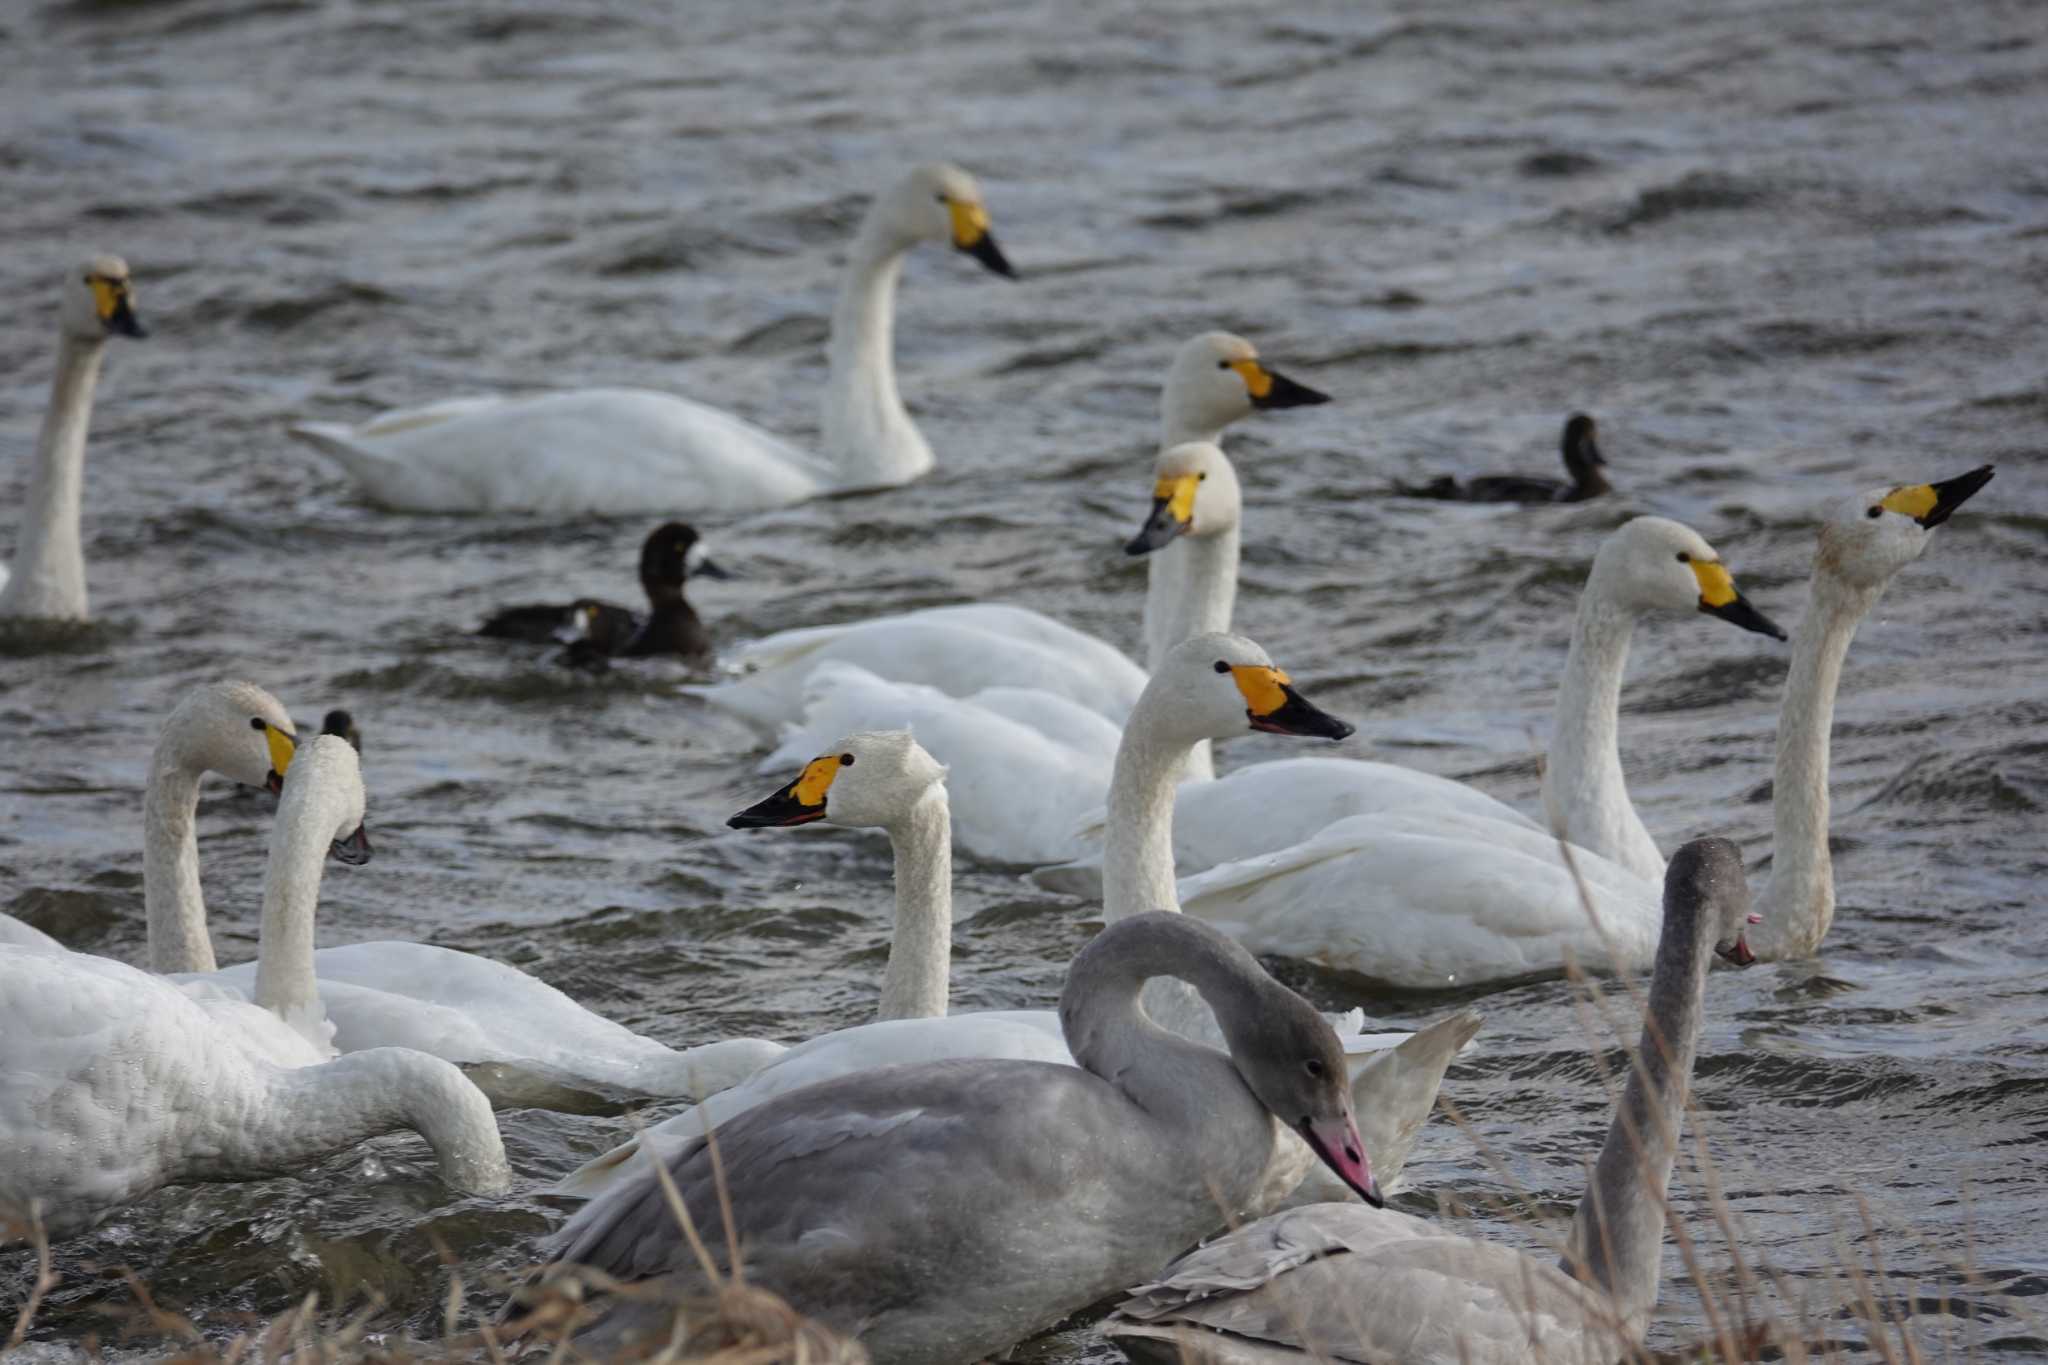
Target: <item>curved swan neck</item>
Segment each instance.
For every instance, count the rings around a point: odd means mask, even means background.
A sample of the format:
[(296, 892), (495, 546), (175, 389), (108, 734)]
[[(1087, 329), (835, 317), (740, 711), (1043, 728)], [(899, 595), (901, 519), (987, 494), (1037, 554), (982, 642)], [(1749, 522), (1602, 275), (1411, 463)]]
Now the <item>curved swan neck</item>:
[(950, 812), (945, 787), (936, 782), (889, 831), (894, 853), (896, 901), (894, 932), (876, 1019), (940, 1018), (947, 1013), (952, 915)]
[(474, 1193), (498, 1192), (510, 1186), (510, 1172), (488, 1100), (452, 1064), (410, 1049), (383, 1047), (353, 1053), (317, 1066), (274, 1071), (268, 1078), (265, 1094), (250, 1116), (230, 1128), (228, 1141), (217, 1158), (224, 1174), (261, 1170), (291, 1170), (375, 1136), (407, 1128), (419, 1133), (435, 1151), (444, 1182)]
[(150, 968), (154, 973), (213, 972), (217, 967), (207, 926), (194, 828), (202, 770), (185, 756), (181, 737), (167, 729), (155, 749), (144, 800), (144, 891)]
[[(1152, 734), (1151, 717), (1142, 695), (1124, 729), (1115, 760), (1107, 806), (1107, 834), (1104, 857), (1103, 906), (1105, 922), (1112, 924), (1129, 916), (1155, 910), (1180, 911), (1174, 870), (1172, 822), (1176, 784), (1191, 753), (1188, 744), (1161, 741)], [(1215, 1036), (1215, 1023), (1196, 990), (1185, 981), (1168, 977), (1152, 981), (1143, 994), (1145, 1009), (1159, 1025), (1179, 1034), (1205, 1038)]]
[(1604, 1290), (1626, 1321), (1645, 1319), (1658, 1294), (1667, 1192), (1700, 1031), (1700, 1007), (1711, 959), (1712, 917), (1690, 903), (1673, 904), (1668, 896), (1643, 1028), (1627, 1085), (1598, 1158), (1592, 1182), (1575, 1215), (1572, 1248), (1563, 1267)]
[(837, 488), (848, 489), (896, 485), (915, 479), (932, 468), (932, 454), (899, 398), (893, 363), (893, 328), (896, 290), (909, 244), (889, 232), (872, 208), (856, 237), (834, 312), (828, 352), (829, 373), (823, 399), (822, 429), (827, 459), (833, 464)]
[(1619, 862), (1641, 877), (1662, 879), (1664, 860), (1629, 799), (1618, 747), (1619, 700), (1636, 615), (1611, 600), (1596, 579), (1582, 592), (1566, 666), (1557, 697), (1551, 744), (1542, 785), (1543, 805), (1552, 830), (1577, 845)]
[(1844, 660), (1861, 619), (1875, 603), (1882, 590), (1857, 588), (1818, 571), (1812, 580), (1809, 609), (1795, 639), (1778, 726), (1773, 791), (1775, 833), (1771, 873), (1761, 923), (1751, 937), (1758, 956), (1774, 959), (1805, 957), (1817, 951), (1831, 924), (1834, 902), (1831, 855), (1828, 844), (1830, 816), (1829, 779), (1832, 717)]
[(47, 410), (37, 444), (35, 464), (23, 506), (23, 521), (10, 579), (0, 593), (0, 615), (83, 620), (89, 614), (80, 526), (83, 472), (92, 401), (104, 354), (104, 342), (82, 340), (66, 333), (61, 342)]

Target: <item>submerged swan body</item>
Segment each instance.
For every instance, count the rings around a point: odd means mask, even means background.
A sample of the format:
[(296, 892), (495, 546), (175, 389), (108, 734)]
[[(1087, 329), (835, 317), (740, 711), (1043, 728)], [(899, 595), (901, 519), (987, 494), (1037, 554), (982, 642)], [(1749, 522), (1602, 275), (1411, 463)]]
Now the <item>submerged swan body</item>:
[[(1427, 821), (1408, 816), (1357, 816), (1338, 822), (1292, 848), (1213, 867), (1180, 886), (1183, 908), (1225, 928), (1256, 952), (1294, 956), (1413, 990), (1474, 985), (1562, 973), (1570, 960), (1589, 970), (1639, 971), (1649, 965), (1657, 933), (1656, 883), (1588, 853), (1574, 852), (1574, 862), (1587, 879), (1597, 924), (1587, 916), (1553, 840), (1516, 834), (1505, 822)], [(1795, 634), (1778, 732), (1772, 877), (1764, 896), (1766, 919), (1754, 948), (1762, 958), (1798, 957), (1817, 951), (1833, 913), (1833, 882), (1828, 846), (1827, 760), (1833, 703), (1843, 659), (1856, 628), (1894, 574), (1921, 554), (1931, 532), (1992, 476), (1987, 467), (1945, 482), (1871, 490), (1835, 508), (1821, 525), (1808, 613)], [(1361, 902), (1359, 887), (1374, 888), (1369, 901)]]
[(933, 163), (917, 168), (874, 200), (857, 233), (833, 320), (823, 412), (824, 457), (813, 456), (723, 410), (664, 393), (629, 389), (587, 389), (520, 398), (479, 397), (450, 400), (382, 415), (358, 426), (305, 422), (292, 433), (339, 463), (374, 502), (394, 510), (440, 512), (644, 513), (649, 511), (742, 512), (782, 506), (834, 491), (899, 485), (929, 471), (933, 455), (898, 396), (893, 363), (894, 296), (906, 253), (921, 242), (947, 242), (1001, 275), (1013, 274), (993, 240), (977, 182), (958, 167)]
[(39, 434), (12, 568), (0, 562), (0, 617), (84, 621), (89, 615), (81, 529), (85, 453), (92, 404), (107, 339), (116, 335), (140, 338), (147, 334), (135, 316), (128, 267), (118, 256), (97, 256), (86, 261), (67, 280), (61, 303), (58, 358), (43, 426)]
[(1288, 1211), (1232, 1231), (1183, 1256), (1122, 1304), (1106, 1331), (1135, 1361), (1197, 1365), (1267, 1365), (1308, 1359), (1413, 1365), (1519, 1365), (1528, 1360), (1596, 1365), (1621, 1359), (1642, 1337), (1658, 1295), (1666, 1194), (1685, 1108), (1712, 950), (1746, 963), (1747, 893), (1739, 851), (1725, 839), (1700, 839), (1676, 852), (1665, 881), (1660, 942), (1637, 1058), (1574, 1225), (1573, 1252), (1560, 1267), (1503, 1246), (1475, 1241), (1406, 1214), (1352, 1204), (1318, 1204)]
[[(1192, 745), (1254, 728), (1280, 733), (1337, 737), (1349, 728), (1316, 711), (1285, 686), (1257, 646), (1233, 636), (1200, 636), (1169, 656), (1143, 695), (1120, 742), (1113, 793), (1114, 875), (1104, 902), (1104, 919), (1113, 922), (1144, 910), (1176, 908), (1171, 863), (1165, 859), (1173, 785)], [(1064, 1062), (1068, 1058), (1057, 1018), (1050, 1011), (1003, 1011), (884, 1022), (838, 1031), (800, 1045), (747, 1081), (695, 1109), (677, 1115), (589, 1163), (563, 1182), (564, 1191), (588, 1195), (613, 1186), (645, 1165), (645, 1153), (669, 1154), (740, 1113), (803, 1085), (875, 1066), (973, 1056)], [(884, 737), (858, 734), (840, 741), (776, 795), (732, 819), (738, 825), (795, 824), (823, 818), (888, 826), (897, 852), (898, 936), (890, 958), (890, 978), (933, 972), (941, 939), (926, 937), (927, 952), (906, 953), (905, 929), (935, 917), (907, 911), (949, 896), (949, 874), (931, 852), (933, 837), (912, 832), (936, 827), (947, 789), (896, 783), (892, 794), (835, 806), (847, 781), (879, 765), (866, 753)], [(1470, 1011), (1450, 1016), (1414, 1034), (1362, 1034), (1355, 1014), (1338, 1022), (1356, 1110), (1388, 1181), (1398, 1173), (1434, 1103), (1445, 1069), (1480, 1024)], [(1186, 992), (1154, 991), (1149, 1004), (1156, 1018), (1186, 1036), (1206, 1041), (1216, 1038), (1214, 1019)], [(1283, 1142), (1283, 1159), (1273, 1169), (1274, 1199), (1295, 1188), (1311, 1165), (1304, 1149)], [(934, 973), (943, 1000), (944, 958), (939, 956)], [(906, 955), (927, 965), (898, 973)]]
[[(1353, 1122), (1340, 1047), (1326, 1022), (1234, 944), (1183, 916), (1153, 912), (1110, 925), (1074, 959), (1059, 1014), (1079, 1066), (985, 1059), (882, 1068), (807, 1087), (752, 1109), (719, 1128), (715, 1150), (696, 1142), (666, 1164), (697, 1225), (716, 1228), (728, 1198), (748, 1281), (780, 1293), (799, 1312), (859, 1338), (873, 1358), (905, 1365), (943, 1365), (988, 1357), (1052, 1324), (1262, 1203), (1268, 1167), (1282, 1133), (1297, 1133), (1360, 1196), (1378, 1202), (1366, 1150)], [(621, 1279), (700, 1287), (703, 1275), (652, 1171), (582, 1209), (550, 1245), (559, 1263), (591, 1267)], [(1146, 979), (1169, 974), (1198, 989), (1221, 1023), (1228, 1054), (1173, 1036), (1150, 1021), (1138, 998)], [(607, 1351), (669, 1331), (662, 1306), (620, 1299), (581, 1343)]]

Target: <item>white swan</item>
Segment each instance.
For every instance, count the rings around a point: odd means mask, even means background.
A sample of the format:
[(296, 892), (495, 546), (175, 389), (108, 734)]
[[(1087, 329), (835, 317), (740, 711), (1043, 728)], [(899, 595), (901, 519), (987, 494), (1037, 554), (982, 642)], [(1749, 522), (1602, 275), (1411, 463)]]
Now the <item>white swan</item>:
[(389, 1048), (304, 1067), (284, 1067), (246, 1049), (244, 1036), (173, 983), (103, 957), (0, 946), (0, 1187), (0, 1206), (21, 1212), (38, 1205), (46, 1226), (59, 1235), (89, 1227), (119, 1206), (166, 1185), (251, 1179), (287, 1173), (373, 1136), (409, 1127), (433, 1146), (444, 1181), (462, 1190), (493, 1194), (509, 1188), (510, 1175), (489, 1104), (455, 1067), (417, 1052)]
[(0, 617), (87, 620), (89, 613), (80, 523), (86, 443), (92, 403), (107, 338), (113, 334), (139, 338), (147, 334), (135, 316), (128, 267), (120, 257), (105, 255), (88, 259), (67, 279), (61, 303), (57, 368), (36, 449), (12, 575), (0, 562)]
[(1136, 1289), (1106, 1326), (1107, 1335), (1142, 1365), (1278, 1365), (1288, 1361), (1401, 1362), (1405, 1365), (1601, 1365), (1634, 1355), (1658, 1296), (1669, 1187), (1700, 1030), (1711, 948), (1740, 962), (1748, 900), (1740, 854), (1726, 839), (1701, 839), (1675, 853), (1665, 883), (1661, 941), (1636, 1060), (1576, 1218), (1572, 1249), (1560, 1264), (1461, 1236), (1421, 1218), (1353, 1203), (1320, 1204), (1291, 1210), (1231, 1231), (1174, 1261), (1157, 1280)]
[[(1143, 695), (1120, 744), (1113, 795), (1116, 876), (1104, 901), (1104, 917), (1112, 922), (1147, 909), (1175, 907), (1168, 843), (1172, 788), (1189, 748), (1200, 739), (1226, 737), (1245, 729), (1335, 737), (1350, 729), (1303, 703), (1255, 644), (1233, 637), (1210, 634), (1174, 653)], [(561, 1183), (563, 1191), (588, 1195), (614, 1186), (644, 1163), (643, 1149), (671, 1154), (713, 1125), (803, 1085), (871, 1067), (967, 1056), (1067, 1061), (1058, 1019), (1051, 1011), (1000, 1011), (883, 1022), (837, 1031), (799, 1045), (742, 1084), (665, 1121), (580, 1168)], [(923, 753), (907, 736), (856, 735), (841, 740), (774, 796), (733, 818), (734, 825), (796, 824), (818, 819), (889, 827), (897, 852), (899, 937), (914, 922), (936, 922), (938, 904), (950, 915), (950, 877), (936, 853), (936, 832), (946, 808), (947, 785), (896, 777), (906, 750)], [(1385, 1180), (1398, 1174), (1433, 1103), (1445, 1069), (1480, 1024), (1470, 1011), (1454, 1015), (1415, 1034), (1360, 1034), (1356, 1013), (1339, 1023), (1358, 1107)], [(1155, 1018), (1191, 1036), (1212, 1039), (1214, 1023), (1188, 993), (1153, 993), (1147, 1000)], [(943, 984), (946, 967), (943, 933), (921, 939), (931, 950), (919, 969)], [(1309, 1164), (1303, 1159), (1284, 1183), (1298, 1182)], [(921, 824), (930, 832), (914, 843), (909, 832)], [(849, 790), (846, 773), (866, 775)], [(895, 973), (901, 939), (890, 957)], [(919, 888), (906, 902), (904, 886)]]
[[(829, 661), (853, 664), (886, 681), (919, 684), (961, 698), (993, 688), (1034, 690), (1122, 725), (1148, 675), (1117, 648), (1035, 611), (1001, 603), (972, 603), (777, 633), (738, 650), (726, 662), (742, 676), (720, 685), (684, 689), (767, 729), (800, 722), (815, 691), (806, 684), (815, 667)], [(1224, 426), (1255, 411), (1324, 402), (1325, 396), (1265, 367), (1249, 342), (1226, 333), (1205, 333), (1178, 348), (1162, 393), (1162, 428), (1166, 444), (1219, 439)], [(1156, 667), (1166, 648), (1198, 631), (1226, 629), (1229, 605), (1194, 616), (1181, 604), (1180, 565), (1187, 551), (1172, 549), (1150, 561), (1146, 625), (1149, 667)], [(859, 723), (805, 725), (813, 743), (854, 728), (898, 728), (903, 722), (877, 715)], [(955, 761), (942, 747), (932, 747), (943, 763)], [(1113, 743), (1098, 756), (1107, 762)], [(779, 770), (776, 760), (762, 770)]]
[[(1180, 883), (1181, 904), (1260, 952), (1300, 958), (1411, 989), (1472, 985), (1560, 973), (1571, 959), (1592, 970), (1638, 971), (1652, 959), (1657, 930), (1656, 884), (1583, 849), (1572, 854), (1596, 912), (1590, 918), (1554, 840), (1498, 821), (1377, 814), (1341, 819), (1293, 848), (1215, 866)], [(1834, 509), (1820, 529), (1807, 616), (1795, 635), (1779, 728), (1774, 795), (1775, 841), (1758, 954), (1778, 959), (1811, 955), (1825, 936), (1834, 904), (1827, 842), (1829, 732), (1841, 665), (1856, 628), (1892, 576), (1922, 553), (1931, 532), (1992, 476), (1988, 466), (1945, 482), (1872, 490)]]
[(833, 318), (822, 425), (825, 455), (818, 458), (722, 410), (665, 393), (628, 389), (585, 389), (520, 398), (468, 397), (387, 413), (359, 426), (305, 422), (291, 432), (339, 463), (375, 503), (401, 511), (594, 513), (739, 512), (782, 506), (829, 492), (905, 484), (930, 470), (934, 457), (899, 398), (893, 366), (894, 305), (905, 254), (920, 242), (948, 242), (1000, 275), (1014, 274), (992, 237), (979, 186), (969, 174), (951, 165), (920, 165), (874, 200), (858, 230)]

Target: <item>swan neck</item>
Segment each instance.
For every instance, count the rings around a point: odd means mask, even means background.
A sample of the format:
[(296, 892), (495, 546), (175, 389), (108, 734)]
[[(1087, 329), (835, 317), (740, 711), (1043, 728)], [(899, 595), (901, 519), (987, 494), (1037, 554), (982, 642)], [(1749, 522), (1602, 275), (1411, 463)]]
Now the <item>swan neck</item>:
[(836, 486), (844, 490), (906, 483), (931, 469), (932, 455), (899, 397), (893, 363), (893, 331), (895, 296), (909, 245), (882, 228), (872, 209), (856, 238), (833, 315), (828, 353), (829, 371), (823, 402), (822, 428), (827, 458), (833, 464)]
[(181, 737), (167, 728), (154, 753), (144, 800), (144, 892), (150, 969), (157, 974), (212, 973), (218, 967), (210, 940), (199, 873), (195, 823), (202, 770), (184, 759)]
[(222, 1151), (224, 1174), (265, 1170), (290, 1171), (375, 1136), (406, 1129), (419, 1133), (435, 1151), (443, 1181), (469, 1192), (488, 1193), (507, 1189), (511, 1177), (489, 1101), (452, 1064), (410, 1049), (383, 1047), (353, 1053), (321, 1065), (271, 1072), (263, 1100), (243, 1123), (232, 1125), (229, 1145)]
[(273, 825), (265, 879), (254, 997), (257, 1005), (278, 1015), (296, 1030), (314, 1038), (320, 1034), (325, 1015), (318, 996), (314, 960), (315, 917), (324, 863), (331, 842), (329, 833), (337, 822), (318, 799), (292, 800), (289, 790)]
[(1645, 1320), (1658, 1295), (1669, 1180), (1674, 1162), (1700, 1030), (1700, 1007), (1711, 959), (1712, 917), (1689, 905), (1676, 910), (1667, 904), (1641, 1038), (1623, 1095), (1596, 1163), (1593, 1180), (1576, 1213), (1572, 1244), (1576, 1268), (1568, 1260), (1566, 1268), (1604, 1291), (1626, 1322)]
[(1832, 720), (1844, 660), (1862, 618), (1876, 602), (1878, 590), (1858, 588), (1818, 572), (1812, 582), (1809, 610), (1795, 637), (1778, 728), (1773, 788), (1774, 838), (1771, 876), (1763, 910), (1764, 920), (1751, 937), (1760, 956), (1776, 959), (1810, 956), (1817, 951), (1830, 926), (1835, 902), (1828, 834), (1830, 819), (1829, 776)]
[(1157, 673), (1167, 652), (1195, 634), (1225, 632), (1231, 628), (1238, 577), (1241, 546), (1241, 532), (1236, 525), (1202, 536), (1182, 536), (1149, 556), (1147, 597), (1144, 618), (1148, 671)]
[(83, 472), (92, 401), (104, 354), (104, 342), (80, 340), (67, 334), (62, 338), (44, 422), (38, 438), (34, 466), (23, 507), (24, 518), (10, 579), (0, 593), (0, 615), (68, 619), (86, 619), (88, 606), (80, 526)]
[(889, 831), (894, 852), (896, 899), (894, 932), (877, 1015), (878, 1020), (943, 1017), (947, 1012), (952, 915), (950, 811), (944, 784), (935, 783)]
[(1619, 701), (1636, 615), (1613, 601), (1596, 579), (1582, 593), (1554, 715), (1552, 739), (1542, 785), (1545, 812), (1553, 832), (1586, 849), (1612, 859), (1645, 878), (1662, 879), (1663, 859), (1630, 802), (1618, 744)]

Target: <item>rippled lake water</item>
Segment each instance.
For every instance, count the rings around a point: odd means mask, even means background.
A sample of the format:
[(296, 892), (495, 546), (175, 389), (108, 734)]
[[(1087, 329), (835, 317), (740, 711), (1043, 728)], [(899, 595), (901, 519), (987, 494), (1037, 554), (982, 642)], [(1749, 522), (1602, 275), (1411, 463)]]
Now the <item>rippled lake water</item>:
[[(1577, 588), (1603, 533), (1641, 511), (1680, 517), (1713, 540), (1758, 605), (1789, 625), (1801, 616), (1816, 506), (1862, 488), (1999, 464), (1999, 475), (1895, 582), (1849, 656), (1834, 739), (1838, 917), (1823, 959), (1714, 978), (1698, 1092), (1745, 1253), (1844, 1342), (1872, 1329), (1827, 1309), (1831, 1266), (1864, 1265), (1886, 1309), (1986, 1360), (2048, 1355), (2036, 1309), (2047, 1286), (2048, 961), (2040, 928), (2048, 727), (2043, 681), (2048, 245), (2048, 31), (2029, 4), (1441, 5), (683, 5), (455, 0), (25, 0), (0, 15), (0, 279), (0, 545), (6, 554), (49, 379), (56, 282), (87, 249), (126, 254), (152, 339), (112, 347), (93, 428), (85, 533), (98, 626), (81, 638), (12, 637), (0, 662), (0, 905), (92, 951), (141, 954), (140, 785), (159, 721), (186, 687), (227, 674), (260, 680), (304, 718), (346, 704), (362, 723), (377, 861), (326, 876), (321, 940), (412, 937), (501, 957), (664, 1041), (805, 1036), (871, 1012), (889, 923), (887, 846), (840, 830), (745, 837), (722, 820), (767, 790), (753, 733), (677, 695), (679, 668), (641, 663), (593, 680), (466, 634), (492, 604), (550, 593), (624, 595), (645, 521), (387, 516), (283, 428), (466, 392), (602, 382), (673, 388), (810, 441), (836, 274), (864, 196), (911, 161), (944, 155), (979, 174), (1019, 285), (941, 252), (914, 256), (899, 306), (900, 381), (940, 460), (917, 486), (705, 524), (718, 557), (745, 577), (692, 590), (720, 639), (964, 598), (1021, 601), (1135, 648), (1143, 569), (1118, 552), (1145, 510), (1160, 371), (1186, 334), (1227, 326), (1335, 403), (1250, 421), (1230, 442), (1248, 493), (1240, 625), (1361, 733), (1346, 749), (1459, 775), (1528, 810)], [(521, 1189), (507, 1200), (451, 1200), (414, 1139), (386, 1139), (289, 1181), (159, 1193), (62, 1247), (40, 1339), (104, 1332), (123, 1265), (214, 1331), (320, 1291), (332, 1302), (383, 1296), (391, 1331), (433, 1330), (446, 1244), (474, 1276), (519, 1265), (564, 1211), (540, 1187), (621, 1136), (623, 1116), (504, 1115)], [(1633, 795), (1663, 843), (1725, 832), (1762, 866), (1782, 646), (1708, 622), (1651, 622), (1638, 634), (1622, 731)], [(1437, 1124), (1410, 1167), (1416, 1211), (1528, 1190), (1537, 1215), (1564, 1217), (1607, 1123), (1569, 989), (1546, 983), (1485, 997), (1486, 1031), (1444, 1086), (1472, 1133)], [(962, 859), (954, 1006), (1050, 1004), (1092, 910)], [(1576, 509), (1465, 509), (1390, 499), (1390, 483), (1442, 472), (1554, 471), (1557, 425), (1574, 408), (1598, 413), (1619, 497)], [(268, 803), (218, 789), (201, 807), (202, 871), (223, 959), (253, 955)], [(1313, 979), (1315, 994), (1414, 1022), (1445, 1006)], [(1698, 1297), (1671, 1289), (1655, 1340), (1701, 1331)], [(1027, 1352), (1061, 1362), (1104, 1352), (1085, 1324)], [(1284, 752), (1251, 738), (1224, 747), (1224, 766)], [(27, 1274), (0, 1252), (0, 1300)]]

